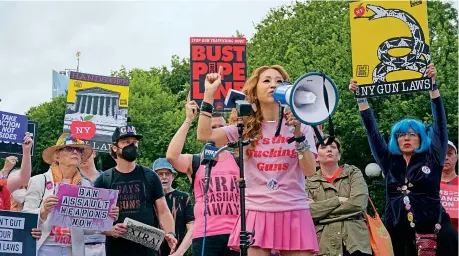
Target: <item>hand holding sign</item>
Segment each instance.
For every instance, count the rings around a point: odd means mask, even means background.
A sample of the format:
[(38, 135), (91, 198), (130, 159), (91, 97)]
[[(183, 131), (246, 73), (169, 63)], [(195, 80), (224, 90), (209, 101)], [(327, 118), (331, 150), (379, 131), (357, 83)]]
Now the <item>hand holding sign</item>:
[(427, 68), (427, 72), (426, 70), (427, 75), (431, 78), (433, 83), (435, 83), (436, 79), (437, 73), (436, 69), (433, 63), (430, 63)]
[(37, 228), (33, 228), (31, 232), (32, 237), (38, 240), (41, 238), (41, 230)]
[(185, 106), (186, 112), (186, 118), (185, 122), (187, 122), (188, 121), (191, 125), (191, 123), (195, 118), (197, 114), (199, 108), (197, 104), (194, 100), (192, 101), (190, 101), (190, 96), (189, 94), (187, 102)]
[(58, 197), (55, 195), (50, 195), (43, 201), (42, 208), (40, 212), (40, 217), (42, 220), (46, 220), (48, 216), (52, 209), (58, 205)]
[(217, 90), (218, 88), (221, 84), (221, 79), (223, 70), (223, 66), (219, 66), (219, 70), (218, 73), (209, 73), (206, 75), (205, 86), (206, 91), (212, 92), (213, 95)]
[(118, 219), (119, 215), (119, 207), (115, 206), (113, 207), (112, 207), (109, 213), (109, 216), (113, 218), (115, 222)]
[(33, 145), (33, 140), (30, 135), (31, 134), (27, 132), (24, 137), (24, 141), (22, 145), (23, 151), (23, 155), (27, 154), (31, 154), (31, 150)]
[(128, 230), (127, 225), (123, 223), (119, 223), (114, 226), (113, 227), (111, 232), (111, 236), (117, 238), (123, 236)]
[(176, 238), (172, 235), (170, 234), (166, 234), (165, 236), (165, 240), (166, 240), (169, 246), (169, 248), (172, 250), (170, 251), (171, 253), (175, 252), (177, 244), (178, 243)]

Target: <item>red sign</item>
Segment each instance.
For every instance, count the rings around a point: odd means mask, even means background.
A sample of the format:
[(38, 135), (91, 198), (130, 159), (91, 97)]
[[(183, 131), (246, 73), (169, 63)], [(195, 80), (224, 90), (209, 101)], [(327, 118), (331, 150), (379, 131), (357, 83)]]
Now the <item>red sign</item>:
[(445, 184), (441, 184), (440, 189), (440, 196), (441, 202), (443, 206), (451, 218), (457, 219), (458, 217), (458, 211), (459, 211), (458, 207), (459, 197), (458, 186)]
[(247, 76), (246, 53), (246, 39), (233, 37), (226, 38), (212, 37), (191, 37), (190, 42), (191, 90), (191, 99), (196, 101), (199, 106), (204, 96), (204, 84), (207, 73), (217, 73), (221, 65), (223, 67), (222, 82), (222, 86), (219, 88), (214, 96), (214, 106), (217, 111), (232, 111), (224, 107), (224, 100), (229, 90), (232, 89), (240, 91), (244, 85)]

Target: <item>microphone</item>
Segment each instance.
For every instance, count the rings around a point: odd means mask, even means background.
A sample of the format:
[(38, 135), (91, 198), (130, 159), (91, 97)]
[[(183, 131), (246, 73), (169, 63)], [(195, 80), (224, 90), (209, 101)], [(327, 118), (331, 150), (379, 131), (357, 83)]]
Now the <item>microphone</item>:
[(201, 165), (205, 165), (205, 180), (204, 193), (207, 193), (210, 178), (211, 168), (216, 165), (215, 157), (218, 150), (217, 146), (216, 148), (215, 146), (215, 142), (213, 141), (208, 141), (205, 145), (201, 153)]

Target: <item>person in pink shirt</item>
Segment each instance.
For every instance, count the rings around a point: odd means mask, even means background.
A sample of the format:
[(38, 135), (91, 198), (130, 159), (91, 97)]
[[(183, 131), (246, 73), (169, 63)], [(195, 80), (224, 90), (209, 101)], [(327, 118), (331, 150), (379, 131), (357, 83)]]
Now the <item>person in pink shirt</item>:
[[(216, 165), (212, 168), (207, 195), (207, 202), (204, 203), (205, 170), (203, 165), (199, 165), (199, 155), (185, 154), (181, 154), (190, 126), (196, 115), (198, 106), (193, 100), (186, 103), (186, 118), (184, 122), (172, 139), (169, 145), (166, 156), (170, 164), (178, 171), (187, 174), (192, 184), (192, 188), (195, 200), (194, 214), (195, 220), (192, 235), (192, 256), (206, 255), (229, 256), (238, 256), (238, 253), (229, 249), (228, 244), (229, 236), (238, 218), (240, 209), (239, 202), (239, 188), (236, 179), (239, 178), (239, 168), (232, 154), (227, 151), (223, 151), (218, 157)], [(225, 126), (226, 122), (223, 116), (214, 112), (211, 123), (212, 127), (217, 128)], [(205, 217), (204, 213), (204, 208), (208, 209)], [(215, 146), (222, 147), (221, 143)]]
[[(288, 73), (280, 66), (263, 66), (253, 71), (242, 90), (246, 94), (248, 102), (252, 103), (255, 113), (251, 116), (244, 118), (244, 139), (253, 138), (258, 140), (244, 149), (244, 162), (246, 185), (246, 229), (250, 231), (255, 230), (254, 243), (248, 250), (249, 256), (269, 256), (272, 249), (280, 251), (283, 256), (298, 255), (312, 255), (318, 252), (318, 244), (305, 190), (305, 176), (312, 176), (315, 172), (315, 155), (316, 151), (312, 128), (297, 121), (291, 112), (285, 115), (285, 125), (282, 125), (280, 136), (275, 138), (279, 106), (272, 97), (274, 89), (282, 82), (289, 79)], [(219, 145), (238, 140), (237, 126), (233, 125), (215, 129), (211, 127), (211, 115), (213, 111), (213, 96), (222, 82), (221, 66), (219, 73), (208, 74), (206, 78), (204, 98), (200, 111), (197, 137), (201, 141), (213, 140)], [(234, 249), (238, 249), (239, 245), (240, 224), (239, 219), (231, 233), (228, 245)], [(295, 142), (290, 144), (286, 141), (291, 137), (295, 137)], [(294, 133), (290, 132), (288, 126), (295, 126)], [(236, 120), (234, 111), (231, 119)]]

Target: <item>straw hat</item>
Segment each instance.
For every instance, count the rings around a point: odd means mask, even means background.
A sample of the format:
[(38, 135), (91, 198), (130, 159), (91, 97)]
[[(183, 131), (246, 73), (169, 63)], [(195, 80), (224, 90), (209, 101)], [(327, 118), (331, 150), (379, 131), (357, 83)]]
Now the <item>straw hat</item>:
[(86, 161), (91, 155), (93, 150), (92, 147), (84, 143), (83, 141), (68, 133), (65, 133), (60, 136), (55, 145), (48, 148), (43, 151), (42, 156), (43, 159), (46, 163), (51, 164), (55, 162), (53, 157), (56, 151), (63, 148), (67, 146), (71, 146), (77, 148), (83, 148), (84, 150), (81, 158), (82, 162)]

